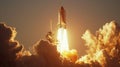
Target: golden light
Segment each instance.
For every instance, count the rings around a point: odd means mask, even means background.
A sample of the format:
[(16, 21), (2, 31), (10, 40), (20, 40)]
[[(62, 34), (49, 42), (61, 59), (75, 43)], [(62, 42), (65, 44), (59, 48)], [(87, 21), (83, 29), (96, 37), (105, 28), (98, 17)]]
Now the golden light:
[(66, 51), (69, 51), (68, 40), (67, 34), (67, 30), (64, 28), (59, 28), (58, 30), (57, 37), (58, 43), (57, 48), (58, 52), (62, 53)]
[(78, 58), (77, 51), (73, 49), (71, 51), (69, 48), (68, 39), (67, 34), (67, 30), (64, 28), (60, 28), (58, 29), (57, 38), (58, 42), (57, 47), (58, 52), (60, 52), (62, 58), (67, 58), (65, 59), (72, 61), (70, 62), (75, 62), (77, 59)]

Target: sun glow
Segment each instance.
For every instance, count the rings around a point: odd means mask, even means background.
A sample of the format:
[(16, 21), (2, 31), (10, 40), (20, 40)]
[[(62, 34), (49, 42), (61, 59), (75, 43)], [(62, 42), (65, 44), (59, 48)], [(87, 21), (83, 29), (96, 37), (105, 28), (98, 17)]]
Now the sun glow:
[(57, 48), (58, 52), (62, 53), (66, 51), (69, 51), (68, 40), (67, 34), (67, 30), (64, 28), (59, 28), (58, 30), (57, 37), (58, 43)]

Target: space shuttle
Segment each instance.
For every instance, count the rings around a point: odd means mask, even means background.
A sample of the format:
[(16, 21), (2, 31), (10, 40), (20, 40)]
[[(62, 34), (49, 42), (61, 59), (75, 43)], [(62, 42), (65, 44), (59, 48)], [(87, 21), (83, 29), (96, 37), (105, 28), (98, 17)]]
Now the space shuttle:
[(58, 28), (66, 28), (66, 14), (65, 10), (63, 6), (62, 5), (58, 13)]

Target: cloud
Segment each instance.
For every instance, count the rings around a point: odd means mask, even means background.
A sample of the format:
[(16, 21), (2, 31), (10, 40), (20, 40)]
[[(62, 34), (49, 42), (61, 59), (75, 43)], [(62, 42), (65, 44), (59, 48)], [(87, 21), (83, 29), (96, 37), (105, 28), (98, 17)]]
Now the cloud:
[(115, 67), (113, 66), (118, 67), (120, 66), (120, 27), (113, 21), (109, 23), (107, 23), (102, 27), (104, 28), (101, 28), (97, 31), (95, 35), (94, 35), (89, 31), (87, 30), (83, 36), (82, 38), (85, 40), (86, 44), (87, 48), (88, 46), (88, 50), (87, 52), (88, 54), (80, 58), (78, 62), (82, 62), (87, 63), (92, 65), (93, 61), (95, 64), (95, 62), (99, 63), (102, 67)]
[(7, 24), (0, 23), (0, 67), (15, 67), (16, 66), (15, 63), (16, 65), (16, 60), (19, 58), (21, 50), (22, 50), (22, 46), (20, 45), (19, 45), (18, 41), (14, 40), (15, 37), (17, 32), (16, 33), (15, 28), (5, 25)]

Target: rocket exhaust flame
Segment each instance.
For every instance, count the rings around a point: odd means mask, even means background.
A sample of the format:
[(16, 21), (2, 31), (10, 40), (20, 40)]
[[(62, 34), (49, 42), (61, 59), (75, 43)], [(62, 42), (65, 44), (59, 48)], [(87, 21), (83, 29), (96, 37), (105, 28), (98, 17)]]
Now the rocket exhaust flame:
[(66, 51), (70, 50), (69, 49), (68, 42), (67, 34), (67, 30), (63, 28), (59, 28), (58, 31), (57, 40), (58, 38), (58, 44), (57, 48), (60, 53)]
[(66, 58), (68, 60), (72, 62), (75, 62), (76, 61), (78, 57), (77, 52), (75, 49), (70, 50), (69, 47), (67, 34), (67, 30), (63, 28), (59, 28), (58, 30), (57, 37), (58, 40), (57, 51), (60, 52), (62, 58)]

